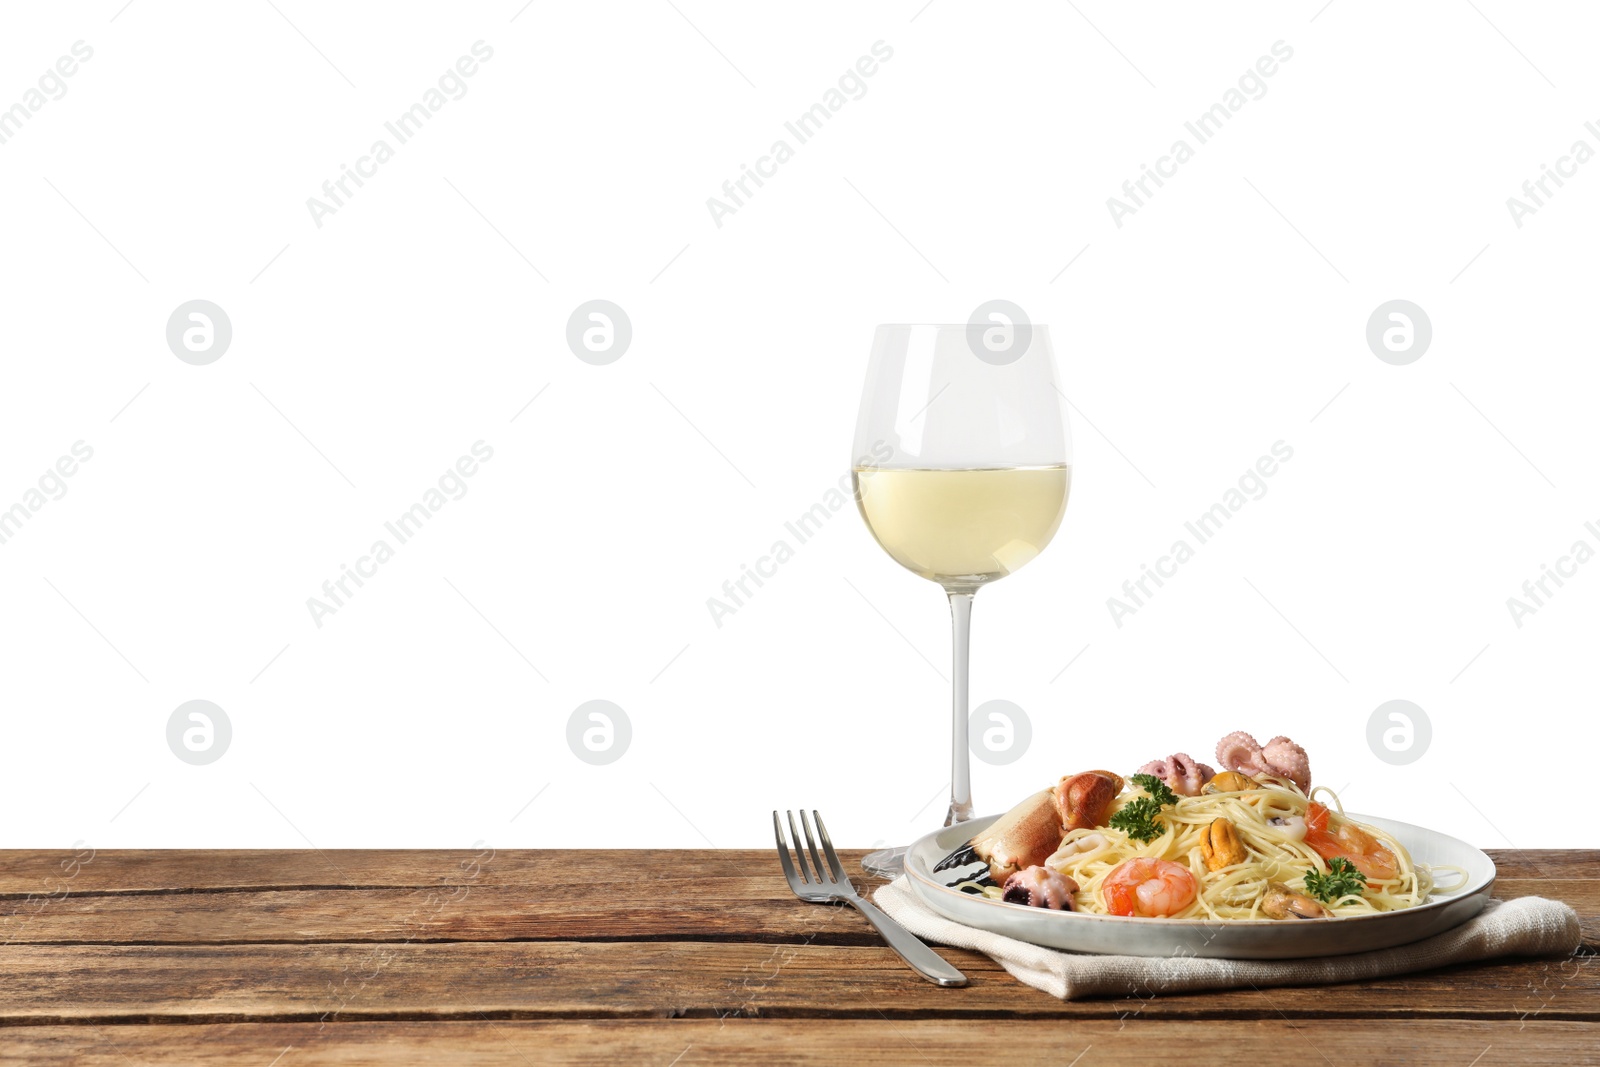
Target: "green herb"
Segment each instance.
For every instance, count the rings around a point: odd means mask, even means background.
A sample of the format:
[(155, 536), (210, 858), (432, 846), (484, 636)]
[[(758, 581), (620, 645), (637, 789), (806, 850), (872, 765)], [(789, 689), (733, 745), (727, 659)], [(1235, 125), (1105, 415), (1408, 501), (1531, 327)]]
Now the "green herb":
[(1178, 796), (1159, 779), (1152, 775), (1136, 773), (1130, 780), (1149, 794), (1130, 801), (1111, 817), (1109, 825), (1126, 833), (1132, 839), (1145, 842), (1155, 839), (1165, 832), (1164, 826), (1157, 819), (1163, 807), (1177, 804)]
[(1178, 801), (1178, 797), (1161, 779), (1149, 774), (1134, 774), (1131, 778), (1132, 783), (1139, 786), (1161, 805), (1175, 805)]
[(1131, 838), (1143, 842), (1150, 841), (1161, 835), (1165, 831), (1156, 818), (1161, 809), (1161, 805), (1151, 797), (1138, 797), (1128, 803), (1111, 817), (1109, 825), (1114, 828), (1122, 830)]
[(1349, 860), (1341, 857), (1329, 861), (1330, 874), (1324, 875), (1314, 870), (1307, 870), (1303, 880), (1307, 893), (1326, 903), (1352, 895), (1360, 895), (1367, 885), (1366, 879)]

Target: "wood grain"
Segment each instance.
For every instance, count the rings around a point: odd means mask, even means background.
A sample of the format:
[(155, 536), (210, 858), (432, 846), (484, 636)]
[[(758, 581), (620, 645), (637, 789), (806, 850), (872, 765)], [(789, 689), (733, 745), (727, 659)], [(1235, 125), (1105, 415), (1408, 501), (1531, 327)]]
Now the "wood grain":
[[(881, 939), (855, 911), (799, 905), (786, 888), (752, 887), (748, 878), (739, 886), (664, 883), (672, 889), (656, 897), (653, 883), (601, 883), (577, 889), (569, 886), (467, 886), (406, 889), (328, 890), (255, 890), (238, 892), (105, 894), (0, 902), (0, 943), (71, 944), (161, 944), (364, 941), (639, 940), (749, 940), (867, 946)], [(1580, 913), (1586, 944), (1600, 950), (1600, 879), (1543, 881), (1501, 880), (1495, 895), (1505, 899), (1537, 894), (1565, 900)]]
[[(56, 891), (0, 897), (0, 943), (206, 943), (395, 940), (755, 940), (867, 945), (879, 943), (876, 933), (855, 913), (826, 917), (829, 910), (797, 906), (772, 855), (765, 853), (584, 853), (580, 874), (568, 854), (501, 852), (484, 861), (477, 853), (361, 853), (343, 869), (362, 880), (344, 886), (300, 888), (315, 854), (295, 853), (276, 870), (279, 886), (265, 884), (264, 853), (101, 853)], [(1600, 949), (1600, 869), (1566, 853), (1539, 863), (1563, 878), (1500, 877), (1495, 894), (1505, 899), (1536, 894), (1567, 900), (1580, 912), (1586, 944)], [(0, 883), (19, 888), (40, 870), (36, 853), (0, 854)], [(423, 882), (429, 874), (454, 881)]]
[[(1001, 1060), (1050, 1067), (1170, 1063), (1185, 1050), (1225, 1050), (1229, 1063), (1386, 1064), (1497, 1067), (1506, 1063), (1600, 1065), (1600, 1023), (1553, 1022), (1524, 1027), (1513, 1021), (1405, 1020), (1374, 1028), (1340, 1020), (1271, 1020), (1141, 1021), (1126, 1026), (1116, 1021), (1084, 1020), (1065, 1028), (1056, 1021), (979, 1020), (565, 1021), (360, 1022), (321, 1027), (316, 1024), (171, 1025), (26, 1028), (0, 1033), (9, 1059), (28, 1064), (121, 1067), (145, 1063), (178, 1063), (200, 1067), (405, 1067), (446, 1063), (459, 1067), (615, 1067), (619, 1065), (710, 1067), (733, 1064), (787, 1064), (809, 1067), (867, 1064), (886, 1067), (967, 1067)], [(1212, 1062), (1212, 1052), (1195, 1051), (1192, 1062)]]
[(768, 851), (112, 851), (96, 853), (0, 852), (0, 1049), (23, 1062), (255, 1064), (456, 1062), (489, 1064), (790, 1062), (963, 1063), (1014, 1053), (1036, 1063), (1081, 1063), (1163, 1060), (1200, 1038), (1237, 1056), (1322, 1062), (1315, 1049), (1337, 1050), (1346, 1061), (1471, 1063), (1491, 1047), (1489, 1062), (1593, 1062), (1600, 1038), (1600, 852), (1498, 852), (1500, 897), (1542, 894), (1571, 902), (1582, 918), (1587, 949), (1570, 959), (1506, 960), (1348, 986), (1233, 991), (1064, 1003), (1025, 987), (980, 954), (939, 949), (972, 977), (968, 989), (942, 990), (916, 979), (853, 910), (795, 902)]
[[(95, 851), (88, 862), (76, 862), (71, 850), (0, 850), (0, 897), (100, 892), (203, 891), (260, 888), (398, 888), (473, 885), (565, 886), (573, 884), (580, 865), (584, 881), (598, 877), (611, 881), (722, 881), (724, 893), (747, 891), (763, 897), (785, 891), (773, 850), (593, 850), (580, 853), (535, 850), (118, 850)], [(1490, 850), (1502, 878), (1571, 879), (1600, 878), (1600, 852), (1578, 850)], [(854, 873), (865, 850), (840, 850)]]
[(234, 1021), (283, 1019), (471, 1017), (479, 1012), (526, 1018), (716, 1017), (929, 1016), (1213, 1017), (1219, 1015), (1362, 1016), (1376, 1018), (1400, 1015), (1600, 1020), (1600, 957), (1504, 961), (1350, 985), (1200, 993), (1064, 1003), (1020, 984), (984, 956), (953, 949), (938, 950), (973, 980), (969, 988), (948, 991), (916, 979), (887, 947), (678, 942), (606, 943), (580, 942), (468, 943), (441, 944), (10, 947), (0, 955), (0, 1022), (117, 1022), (141, 1019)]

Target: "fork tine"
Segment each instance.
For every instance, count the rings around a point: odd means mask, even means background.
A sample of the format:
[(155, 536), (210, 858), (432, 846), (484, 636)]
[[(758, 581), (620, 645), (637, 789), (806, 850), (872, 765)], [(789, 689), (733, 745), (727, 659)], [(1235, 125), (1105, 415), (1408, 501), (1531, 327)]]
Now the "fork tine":
[[(806, 815), (805, 809), (800, 810), (800, 820), (810, 852), (811, 858), (818, 876), (819, 883), (829, 882), (829, 880), (816, 846), (811, 824)], [(797, 839), (797, 851), (800, 844)]]
[(813, 809), (812, 814), (823, 845), (824, 853), (834, 875), (835, 880), (842, 883), (849, 883), (849, 878), (843, 869), (819, 811)]
[[(796, 827), (793, 810), (787, 810), (786, 814), (794, 844), (794, 851), (803, 882), (812, 882), (805, 858), (805, 852), (802, 842), (801, 834)], [(816, 885), (821, 883), (821, 868), (819, 863), (817, 870)]]
[(773, 813), (774, 828), (778, 853), (787, 880), (792, 890), (799, 893), (804, 882), (797, 874), (790, 857), (788, 845), (777, 812), (774, 808)]

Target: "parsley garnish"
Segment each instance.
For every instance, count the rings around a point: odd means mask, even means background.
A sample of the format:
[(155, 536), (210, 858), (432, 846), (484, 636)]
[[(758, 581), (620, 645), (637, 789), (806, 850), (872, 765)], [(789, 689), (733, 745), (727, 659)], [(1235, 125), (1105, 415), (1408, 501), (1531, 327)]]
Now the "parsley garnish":
[(1131, 778), (1132, 783), (1139, 786), (1161, 805), (1175, 805), (1178, 801), (1178, 796), (1160, 779), (1153, 775), (1147, 774), (1134, 774)]
[(1132, 783), (1143, 789), (1148, 795), (1131, 800), (1110, 818), (1109, 825), (1126, 833), (1130, 838), (1146, 843), (1160, 836), (1165, 830), (1158, 820), (1162, 807), (1177, 804), (1178, 797), (1164, 782), (1152, 775), (1136, 774), (1131, 777)]
[(1324, 875), (1314, 870), (1307, 870), (1303, 880), (1307, 893), (1326, 903), (1352, 895), (1360, 895), (1367, 885), (1366, 879), (1349, 860), (1339, 857), (1329, 861), (1330, 874)]

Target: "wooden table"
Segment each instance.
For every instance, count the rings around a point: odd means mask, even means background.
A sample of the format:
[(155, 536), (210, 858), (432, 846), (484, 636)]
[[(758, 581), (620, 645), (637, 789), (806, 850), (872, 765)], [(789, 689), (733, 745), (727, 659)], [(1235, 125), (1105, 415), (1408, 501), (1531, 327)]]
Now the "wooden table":
[(1019, 984), (981, 955), (940, 949), (973, 979), (969, 988), (941, 990), (914, 977), (851, 909), (800, 904), (789, 895), (772, 852), (120, 851), (94, 853), (1, 851), (0, 1062), (114, 1064), (172, 1063), (296, 1067), (306, 1064), (634, 1064), (685, 1067), (715, 1063), (1060, 1065), (1114, 1062), (1242, 1067), (1263, 1063), (1308, 1065), (1600, 1063), (1600, 852), (1498, 852), (1500, 897), (1539, 893), (1569, 901), (1584, 919), (1584, 950), (1575, 957), (1475, 965), (1359, 986), (1229, 992), (1063, 1003)]

